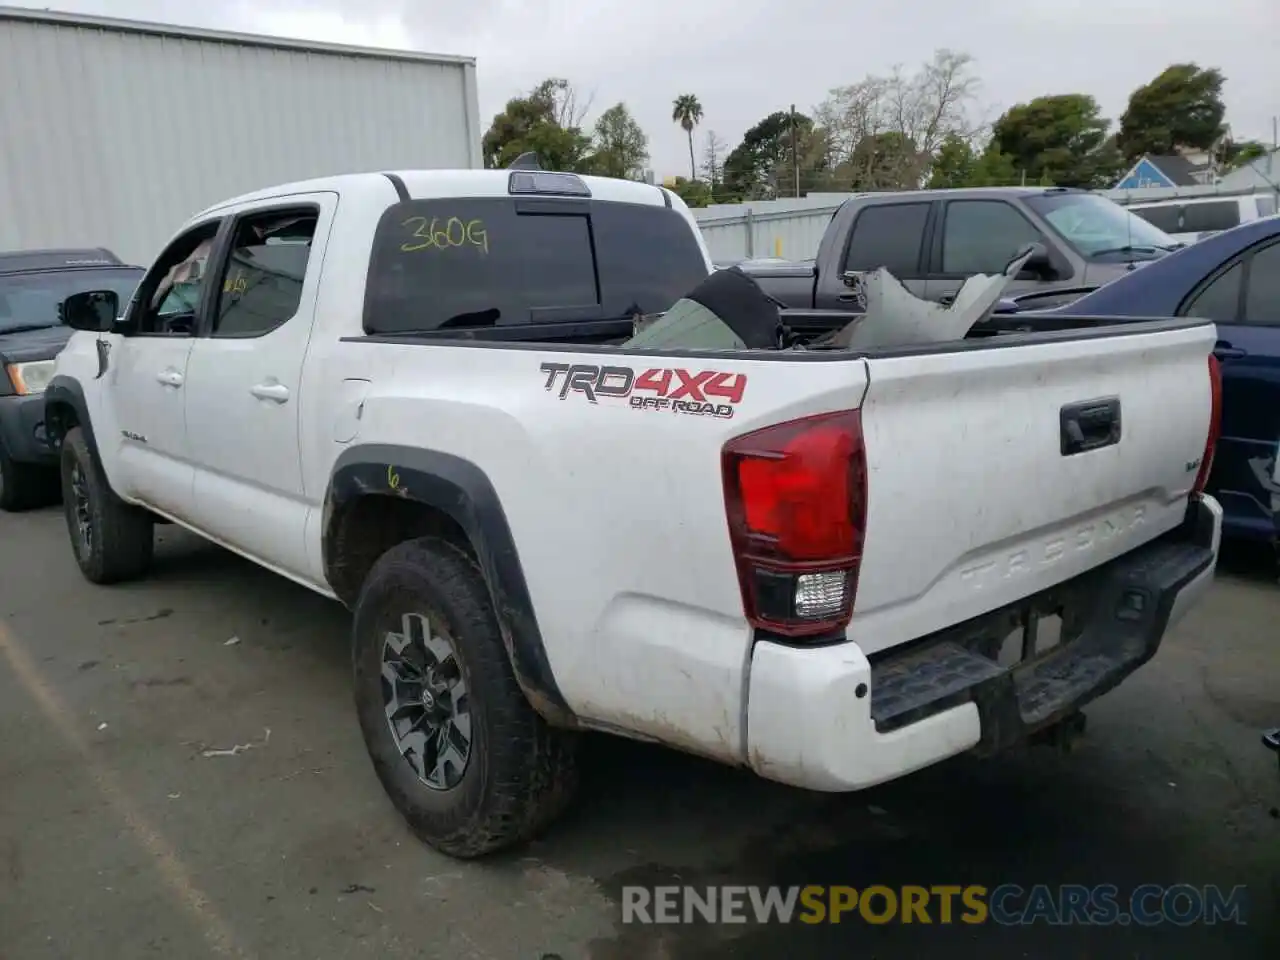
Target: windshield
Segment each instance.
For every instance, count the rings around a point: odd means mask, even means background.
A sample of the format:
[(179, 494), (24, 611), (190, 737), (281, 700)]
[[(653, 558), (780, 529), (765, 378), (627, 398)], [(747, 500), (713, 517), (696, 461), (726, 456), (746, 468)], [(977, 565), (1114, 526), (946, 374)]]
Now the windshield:
[(1027, 201), (1030, 207), (1047, 220), (1052, 227), (1084, 257), (1113, 260), (1152, 259), (1178, 247), (1179, 242), (1163, 231), (1110, 200), (1093, 194), (1071, 193), (1030, 197)]
[(74, 270), (41, 272), (0, 277), (0, 334), (15, 328), (56, 327), (60, 323), (58, 309), (64, 299), (74, 293), (96, 290), (112, 290), (116, 293), (122, 306), (128, 302), (143, 274), (142, 269), (125, 267), (117, 269)]

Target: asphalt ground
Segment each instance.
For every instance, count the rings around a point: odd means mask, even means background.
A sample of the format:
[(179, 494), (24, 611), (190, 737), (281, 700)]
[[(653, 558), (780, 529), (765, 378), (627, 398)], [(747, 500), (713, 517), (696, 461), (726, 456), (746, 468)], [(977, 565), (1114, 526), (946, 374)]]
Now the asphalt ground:
[[(882, 788), (850, 796), (808, 795), (673, 752), (601, 736), (588, 742), (583, 791), (573, 811), (540, 842), (484, 863), (454, 862), (418, 844), (394, 812), (373, 775), (355, 722), (348, 684), (347, 613), (337, 605), (181, 532), (163, 527), (154, 573), (146, 582), (104, 589), (84, 583), (74, 566), (60, 511), (0, 516), (0, 954), (1, 958), (263, 957), (592, 958), (596, 960), (811, 957), (1136, 958), (1280, 958), (1280, 769), (1258, 739), (1262, 728), (1280, 724), (1280, 591), (1266, 557), (1234, 552), (1211, 593), (1168, 637), (1156, 659), (1088, 710), (1089, 730), (1069, 755), (1039, 748), (987, 761), (959, 758)], [(1245, 887), (1245, 923), (1074, 926), (1028, 923), (869, 923), (854, 911), (837, 924), (622, 924), (623, 887), (665, 885), (962, 885), (1113, 884), (1123, 897), (1142, 884)]]

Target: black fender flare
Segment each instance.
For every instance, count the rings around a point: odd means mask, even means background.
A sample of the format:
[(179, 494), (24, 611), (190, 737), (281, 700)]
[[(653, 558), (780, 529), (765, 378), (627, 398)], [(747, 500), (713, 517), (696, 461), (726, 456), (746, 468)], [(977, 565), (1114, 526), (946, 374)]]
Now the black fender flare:
[(82, 429), (92, 455), (101, 463), (94, 430), (82, 385), (74, 378), (64, 375), (57, 375), (49, 382), (44, 395), (44, 417), (48, 439), (54, 449), (59, 451), (66, 432), (66, 422), (59, 414), (59, 408), (69, 408), (74, 412), (78, 426)]
[(578, 723), (556, 683), (543, 642), (514, 538), (497, 493), (485, 472), (469, 460), (425, 448), (366, 443), (343, 451), (334, 465), (324, 503), (322, 549), (325, 576), (332, 584), (338, 523), (345, 509), (364, 496), (398, 497), (431, 507), (452, 519), (468, 537), (485, 579), (515, 677), (534, 709), (550, 721), (569, 727)]

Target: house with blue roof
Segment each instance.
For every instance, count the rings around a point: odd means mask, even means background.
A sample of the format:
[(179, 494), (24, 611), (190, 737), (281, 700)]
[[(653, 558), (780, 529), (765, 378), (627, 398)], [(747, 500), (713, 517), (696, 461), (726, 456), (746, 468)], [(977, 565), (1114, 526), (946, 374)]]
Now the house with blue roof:
[(1128, 189), (1187, 187), (1212, 183), (1212, 172), (1207, 155), (1156, 155), (1146, 154), (1141, 157), (1115, 185), (1113, 189)]

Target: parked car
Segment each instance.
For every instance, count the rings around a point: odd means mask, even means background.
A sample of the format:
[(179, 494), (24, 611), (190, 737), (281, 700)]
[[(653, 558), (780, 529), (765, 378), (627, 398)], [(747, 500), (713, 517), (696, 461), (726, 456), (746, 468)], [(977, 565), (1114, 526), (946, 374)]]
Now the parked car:
[(1048, 309), (1025, 309), (1039, 305), (1034, 297), (1004, 303), (1005, 312), (1017, 309), (1026, 330), (1055, 315), (1085, 314), (1117, 317), (1192, 316), (1215, 320), (1219, 331), (1215, 352), (1222, 365), (1223, 423), (1208, 487), (1225, 510), (1224, 530), (1229, 536), (1267, 541), (1280, 537), (1280, 517), (1276, 509), (1276, 495), (1268, 480), (1280, 441), (1280, 216), (1273, 216), (1218, 233), (1067, 303)]
[(1277, 196), (1275, 191), (1235, 197), (1205, 197), (1134, 202), (1127, 205), (1128, 210), (1180, 241), (1190, 243), (1252, 221), (1275, 215), (1277, 211)]
[[(536, 171), (432, 171), (342, 176), (270, 188), (220, 204), (190, 219), (150, 268), (120, 320), (114, 290), (76, 294), (64, 306), (78, 332), (59, 355), (45, 413), (60, 456), (71, 550), (85, 578), (99, 584), (141, 577), (152, 561), (155, 518), (176, 522), (353, 609), (355, 711), (376, 771), (392, 801), (422, 838), (454, 856), (473, 857), (526, 839), (557, 816), (574, 790), (576, 730), (594, 729), (665, 743), (807, 789), (846, 792), (890, 780), (969, 749), (991, 751), (1079, 723), (1079, 707), (1117, 684), (1154, 654), (1165, 631), (1209, 585), (1216, 566), (1221, 508), (1201, 492), (1217, 423), (1213, 325), (1192, 319), (1116, 325), (1081, 316), (1073, 329), (877, 351), (626, 347), (636, 314), (702, 312), (721, 324), (777, 309), (713, 266), (689, 209), (669, 191), (641, 183)], [(214, 251), (181, 312), (164, 307), (172, 281), (211, 238)], [(1037, 623), (1060, 616), (1062, 643), (1037, 649)], [(1001, 666), (1003, 641), (1022, 627), (1021, 665)]]
[(109, 249), (36, 250), (0, 253), (0, 510), (11, 511), (33, 507), (56, 499), (58, 489), (56, 453), (47, 444), (42, 393), (54, 370), (54, 358), (73, 332), (59, 321), (59, 306), (67, 296), (80, 291), (109, 288), (125, 303), (144, 270), (122, 263)]
[(791, 307), (858, 311), (856, 299), (846, 282), (846, 275), (885, 267), (917, 297), (940, 302), (950, 301), (970, 275), (1001, 273), (1018, 252), (1033, 243), (1036, 250), (1021, 274), (1009, 284), (1009, 295), (1065, 289), (1094, 288), (1131, 270), (1134, 264), (1155, 260), (1180, 246), (1179, 242), (1107, 198), (1079, 190), (1031, 187), (920, 191), (855, 195), (840, 206), (826, 229), (815, 260), (791, 263), (748, 262), (739, 266), (756, 279), (766, 292)]

